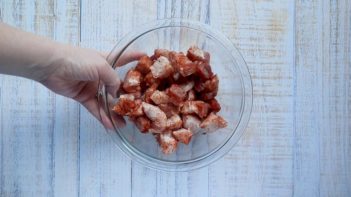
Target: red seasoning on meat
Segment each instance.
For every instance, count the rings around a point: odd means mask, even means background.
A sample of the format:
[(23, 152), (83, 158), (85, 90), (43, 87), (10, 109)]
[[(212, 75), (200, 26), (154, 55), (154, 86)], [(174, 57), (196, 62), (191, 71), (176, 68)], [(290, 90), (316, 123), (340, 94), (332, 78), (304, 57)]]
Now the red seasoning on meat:
[(136, 66), (128, 71), (122, 84), (121, 94), (117, 103), (113, 106), (112, 111), (122, 116), (128, 116), (130, 119), (142, 133), (152, 133), (155, 137), (160, 146), (161, 150), (164, 154), (170, 154), (177, 150), (178, 142), (185, 144), (189, 144), (193, 136), (199, 131), (211, 132), (227, 126), (227, 122), (219, 115), (217, 114), (221, 109), (220, 103), (215, 98), (218, 92), (219, 84), (219, 77), (212, 72), (210, 61), (210, 54), (195, 46), (193, 46), (188, 49), (187, 53), (171, 51), (164, 49), (156, 49), (152, 56), (142, 56), (139, 60)]

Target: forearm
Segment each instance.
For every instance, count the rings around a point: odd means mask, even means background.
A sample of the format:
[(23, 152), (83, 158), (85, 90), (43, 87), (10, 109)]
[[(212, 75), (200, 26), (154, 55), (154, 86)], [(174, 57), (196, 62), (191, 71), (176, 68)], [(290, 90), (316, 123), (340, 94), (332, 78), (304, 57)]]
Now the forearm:
[(54, 60), (55, 56), (61, 45), (44, 37), (39, 36), (17, 29), (5, 24), (0, 22), (0, 73), (12, 75), (20, 76), (40, 81), (46, 74), (50, 70), (49, 66)]

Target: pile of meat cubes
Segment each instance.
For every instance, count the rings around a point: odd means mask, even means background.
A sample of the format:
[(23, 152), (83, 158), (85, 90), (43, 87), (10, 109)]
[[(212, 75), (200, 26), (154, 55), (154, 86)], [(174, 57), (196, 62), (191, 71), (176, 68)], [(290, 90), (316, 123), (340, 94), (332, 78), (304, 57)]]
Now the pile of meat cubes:
[(152, 133), (158, 142), (164, 154), (170, 154), (176, 150), (178, 142), (188, 144), (194, 134), (200, 130), (204, 132), (211, 132), (227, 126), (227, 122), (220, 116), (215, 114), (221, 110), (221, 106), (215, 98), (218, 91), (219, 80), (217, 75), (213, 74), (210, 64), (210, 54), (193, 45), (188, 49), (187, 54), (180, 52), (170, 51), (163, 49), (156, 49), (152, 57), (144, 56), (140, 58), (136, 67), (129, 70), (126, 75), (121, 87), (123, 91), (112, 110), (116, 113), (123, 116), (128, 116), (142, 133)]

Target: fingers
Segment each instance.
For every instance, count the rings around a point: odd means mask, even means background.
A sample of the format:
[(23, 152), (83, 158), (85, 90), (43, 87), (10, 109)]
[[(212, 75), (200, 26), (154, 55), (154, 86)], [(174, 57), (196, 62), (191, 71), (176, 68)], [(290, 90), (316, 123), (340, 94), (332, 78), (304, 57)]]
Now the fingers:
[[(113, 115), (112, 116), (113, 123), (112, 123), (102, 107), (102, 103), (99, 105), (97, 98), (96, 99), (95, 94), (97, 91), (98, 86), (97, 82), (88, 82), (90, 83), (86, 83), (80, 92), (81, 93), (72, 99), (74, 99), (81, 103), (86, 109), (108, 129), (114, 129), (113, 122), (116, 126), (121, 127), (125, 126), (125, 122), (123, 118), (119, 116), (120, 117)], [(110, 99), (108, 102), (111, 103)]]
[[(119, 67), (129, 63), (133, 61), (139, 60), (142, 56), (147, 55), (144, 53), (136, 51), (131, 51), (133, 52), (127, 52), (121, 56), (117, 62), (115, 63), (116, 67)], [(112, 57), (108, 57), (110, 54), (109, 52), (100, 52), (101, 56), (102, 56), (107, 60), (111, 58)], [(113, 55), (116, 56), (116, 54), (111, 54), (113, 56)]]
[(137, 52), (138, 51), (134, 51), (132, 52), (128, 52), (122, 55), (116, 63), (116, 67), (119, 67), (129, 63), (133, 61), (139, 60), (142, 56), (146, 55), (145, 53)]
[[(98, 104), (96, 99), (94, 98), (88, 100), (81, 104), (93, 115), (93, 116), (103, 124), (106, 128), (110, 129), (114, 129), (113, 123), (110, 120), (105, 112)], [(113, 120), (116, 126), (120, 127), (124, 127), (126, 123), (122, 117), (118, 117), (114, 115), (112, 116)]]
[[(99, 73), (100, 80), (102, 80), (106, 87), (106, 91), (108, 92), (115, 97), (119, 88), (121, 82), (118, 76), (110, 65), (100, 67), (98, 71)], [(123, 55), (122, 56), (115, 65), (118, 67), (133, 61), (140, 59), (140, 57), (144, 55), (144, 53), (138, 52), (130, 52)], [(107, 53), (103, 52), (99, 53), (105, 57), (107, 57)]]
[(101, 67), (99, 67), (98, 71), (99, 75), (99, 79), (105, 84), (106, 90), (109, 93), (115, 97), (120, 86), (120, 80), (118, 76), (115, 72), (113, 68), (108, 65)]

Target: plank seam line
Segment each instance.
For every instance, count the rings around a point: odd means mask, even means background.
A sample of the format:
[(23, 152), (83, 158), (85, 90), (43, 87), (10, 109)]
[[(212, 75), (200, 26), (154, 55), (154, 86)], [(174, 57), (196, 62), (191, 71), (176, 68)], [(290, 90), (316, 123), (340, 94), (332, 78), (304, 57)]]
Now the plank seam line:
[(295, 156), (296, 150), (296, 142), (297, 144), (296, 137), (296, 110), (297, 82), (297, 67), (296, 63), (297, 55), (297, 43), (296, 34), (297, 36), (296, 30), (297, 32), (296, 23), (296, 16), (297, 18), (296, 9), (298, 1), (295, 1), (294, 5), (293, 16), (293, 41), (294, 45), (293, 56), (293, 137), (292, 142), (293, 140), (292, 147), (292, 174), (292, 196), (294, 196), (295, 188), (295, 170), (294, 172), (296, 155)]
[[(80, 109), (81, 107), (79, 103), (77, 108), (78, 112), (78, 121), (77, 144), (77, 196), (80, 197), (80, 193), (81, 185), (80, 178), (81, 174), (80, 169), (80, 141), (81, 123), (81, 111)], [(81, 37), (82, 13), (82, 0), (79, 0), (78, 3), (79, 3), (78, 8), (79, 8), (78, 13), (79, 11), (78, 32), (78, 37), (79, 35), (78, 42), (79, 40), (78, 45), (80, 48), (81, 42)]]

